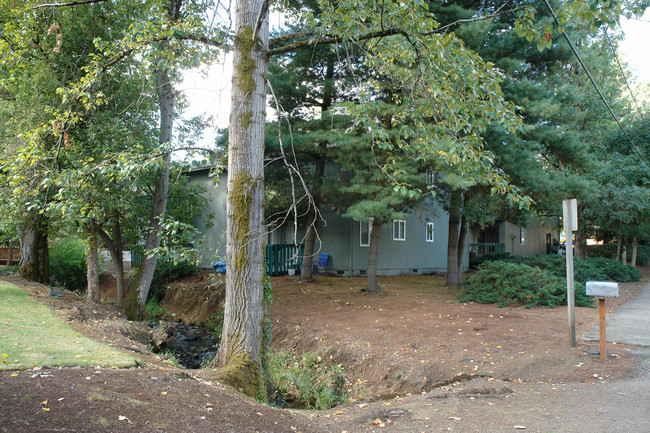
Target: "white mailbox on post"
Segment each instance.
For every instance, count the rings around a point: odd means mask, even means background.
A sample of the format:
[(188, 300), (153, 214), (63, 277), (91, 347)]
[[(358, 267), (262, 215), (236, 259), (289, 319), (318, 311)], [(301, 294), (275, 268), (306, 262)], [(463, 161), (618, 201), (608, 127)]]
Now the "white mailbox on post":
[(612, 282), (588, 281), (586, 284), (586, 293), (588, 296), (601, 297), (619, 297), (619, 286), (617, 282)]
[(588, 281), (586, 284), (586, 294), (589, 296), (593, 296), (599, 298), (599, 320), (600, 342), (600, 358), (603, 362), (607, 359), (606, 352), (606, 331), (605, 327), (606, 323), (605, 300), (606, 297), (615, 297), (619, 296), (619, 285), (615, 282), (610, 282)]

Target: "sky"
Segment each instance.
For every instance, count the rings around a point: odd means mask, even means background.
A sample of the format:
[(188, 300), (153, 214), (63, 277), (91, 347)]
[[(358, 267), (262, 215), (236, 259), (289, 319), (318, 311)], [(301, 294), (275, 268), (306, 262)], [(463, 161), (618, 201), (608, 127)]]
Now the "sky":
[[(217, 135), (217, 129), (227, 127), (229, 122), (230, 102), (231, 57), (228, 56), (220, 62), (203, 68), (187, 72), (180, 89), (188, 99), (189, 105), (184, 117), (203, 116), (213, 116), (215, 127), (206, 130), (201, 144), (205, 146), (211, 146)], [(650, 85), (650, 11), (639, 20), (622, 19), (622, 28), (626, 36), (620, 47), (620, 60), (628, 64), (630, 68), (630, 72), (638, 77), (638, 79)], [(271, 27), (279, 27), (281, 18), (277, 16), (271, 18)]]
[(622, 28), (625, 34), (625, 38), (620, 47), (622, 54), (622, 60), (628, 63), (633, 72), (641, 79), (650, 84), (650, 11), (639, 20), (632, 19), (632, 20), (623, 19), (622, 24)]

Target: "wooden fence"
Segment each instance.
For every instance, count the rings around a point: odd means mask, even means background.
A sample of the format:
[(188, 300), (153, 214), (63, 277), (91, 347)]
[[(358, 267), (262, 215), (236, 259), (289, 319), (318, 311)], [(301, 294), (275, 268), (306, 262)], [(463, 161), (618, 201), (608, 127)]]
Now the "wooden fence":
[(268, 275), (273, 276), (287, 274), (289, 266), (293, 264), (299, 273), (302, 262), (302, 257), (304, 249), (304, 244), (299, 245), (298, 250), (294, 244), (267, 244), (265, 250), (265, 262)]
[(9, 266), (14, 265), (19, 263), (20, 259), (20, 254), (19, 247), (9, 246), (0, 246), (0, 265), (5, 265)]

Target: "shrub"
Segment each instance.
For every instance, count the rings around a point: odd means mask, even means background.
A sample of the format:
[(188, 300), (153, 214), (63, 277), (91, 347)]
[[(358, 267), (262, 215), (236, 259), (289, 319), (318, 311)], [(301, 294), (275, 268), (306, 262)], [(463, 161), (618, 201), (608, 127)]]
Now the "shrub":
[(49, 253), (50, 263), (50, 271), (52, 278), (52, 283), (63, 286), (69, 290), (81, 292), (85, 291), (87, 284), (87, 275), (85, 243), (81, 239), (75, 238), (60, 239), (52, 243)]
[(155, 270), (151, 285), (148, 299), (155, 299), (159, 304), (164, 297), (166, 286), (170, 283), (181, 279), (188, 276), (196, 275), (198, 272), (198, 268), (194, 263), (187, 261), (181, 261), (175, 262), (171, 260), (167, 260), (163, 258), (159, 258)]
[[(512, 305), (524, 305), (527, 309), (538, 305), (552, 307), (559, 305), (566, 305), (566, 283), (564, 279), (555, 275), (550, 271), (510, 261), (491, 261), (481, 265), (478, 272), (464, 281), (458, 299), (462, 302), (495, 303), (501, 307)], [(586, 296), (584, 284), (577, 284), (575, 288), (575, 306), (591, 306), (592, 300)]]
[[(641, 275), (639, 271), (630, 265), (625, 266), (616, 260), (599, 257), (589, 257), (585, 259), (574, 258), (574, 277), (577, 282), (612, 280), (620, 282), (625, 282), (636, 281), (640, 279)], [(562, 278), (566, 278), (566, 256), (541, 255), (535, 257), (527, 258), (518, 256), (514, 256), (508, 260), (510, 262), (524, 264), (551, 272), (556, 276)]]
[(608, 259), (600, 257), (593, 257), (582, 260), (582, 262), (586, 261), (590, 262), (601, 270), (605, 276), (604, 280), (612, 280), (620, 282), (625, 282), (638, 281), (641, 277), (640, 271), (631, 265), (624, 265), (618, 261), (613, 259)]
[(152, 298), (145, 304), (145, 316), (150, 318), (159, 319), (170, 315), (166, 308), (162, 307), (159, 303), (156, 298)]
[(272, 351), (269, 355), (268, 371), (271, 391), (269, 393), (270, 399), (277, 399), (296, 402), (298, 406), (314, 409), (325, 410), (347, 401), (347, 393), (345, 389), (346, 380), (343, 366), (339, 364), (329, 365), (323, 362), (323, 358), (315, 352), (306, 352), (301, 355), (296, 355), (291, 350)]
[(481, 260), (484, 262), (488, 261), (507, 260), (511, 258), (511, 253), (507, 252), (496, 252), (492, 253), (489, 253), (482, 256)]

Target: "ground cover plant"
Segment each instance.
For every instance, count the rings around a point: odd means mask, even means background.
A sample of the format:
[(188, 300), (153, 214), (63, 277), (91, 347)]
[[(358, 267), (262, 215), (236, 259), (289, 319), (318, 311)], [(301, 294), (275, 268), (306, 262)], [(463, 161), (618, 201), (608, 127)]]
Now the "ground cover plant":
[[(486, 262), (479, 266), (478, 272), (468, 278), (463, 282), (461, 290), (458, 294), (458, 299), (462, 302), (476, 302), (486, 304), (495, 303), (500, 307), (521, 305), (530, 308), (537, 306), (553, 307), (559, 305), (566, 305), (566, 280), (549, 270), (538, 267), (506, 260)], [(592, 306), (592, 300), (586, 296), (584, 283), (577, 283), (575, 287), (575, 306)]]
[(132, 367), (136, 365), (136, 359), (113, 348), (80, 335), (53, 314), (48, 307), (37, 302), (23, 290), (7, 282), (0, 282), (0, 324), (0, 370), (17, 370), (43, 366), (91, 366), (114, 367)]

